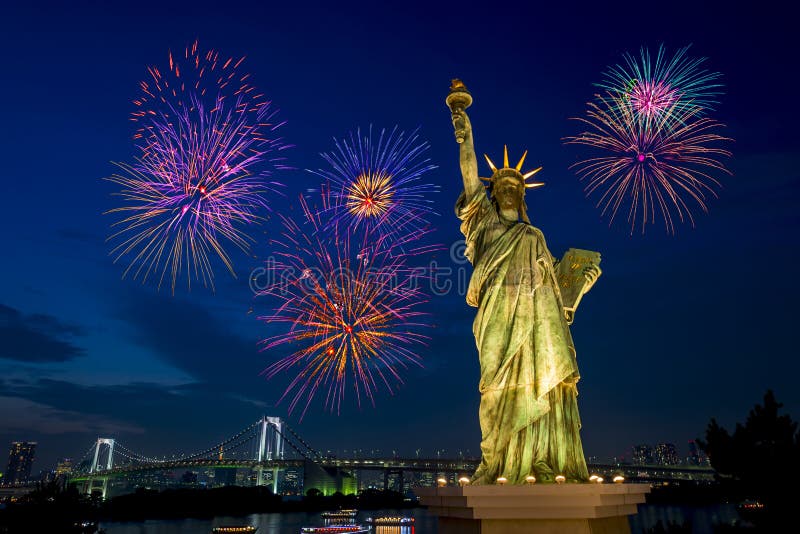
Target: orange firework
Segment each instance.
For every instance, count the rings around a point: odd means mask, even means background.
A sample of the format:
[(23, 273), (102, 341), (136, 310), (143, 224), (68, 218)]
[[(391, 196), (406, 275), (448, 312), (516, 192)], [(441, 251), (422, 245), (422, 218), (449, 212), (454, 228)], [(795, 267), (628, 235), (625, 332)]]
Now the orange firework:
[(325, 407), (338, 413), (350, 381), (359, 406), (363, 395), (374, 404), (374, 393), (382, 383), (391, 394), (394, 384), (403, 382), (398, 369), (421, 364), (413, 348), (427, 339), (420, 331), (426, 324), (419, 320), (423, 314), (418, 308), (427, 299), (418, 284), (422, 275), (406, 265), (407, 255), (421, 253), (428, 249), (409, 250), (409, 243), (420, 234), (404, 239), (349, 229), (339, 234), (338, 225), (323, 225), (319, 216), (326, 211), (313, 212), (301, 197), (304, 221), (299, 224), (290, 218), (281, 216), (285, 230), (279, 240), (274, 241), (275, 253), (268, 261), (267, 280), (259, 294), (276, 300), (281, 304), (272, 314), (260, 318), (272, 327), (287, 324), (288, 330), (262, 341), (264, 351), (290, 345), (293, 352), (270, 365), (264, 372), (268, 378), (298, 369), (281, 399), (291, 395), (289, 412), (303, 403), (303, 416), (319, 388), (326, 389)]

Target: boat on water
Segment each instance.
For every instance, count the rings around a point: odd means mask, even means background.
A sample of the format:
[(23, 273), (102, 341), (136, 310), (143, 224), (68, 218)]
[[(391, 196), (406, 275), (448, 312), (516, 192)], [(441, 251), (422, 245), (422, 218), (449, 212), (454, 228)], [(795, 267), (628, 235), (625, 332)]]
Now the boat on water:
[(389, 516), (384, 517), (368, 518), (365, 521), (375, 526), (409, 526), (414, 524), (415, 520), (413, 517)]
[(748, 499), (738, 504), (737, 508), (741, 513), (742, 511), (753, 512), (760, 511), (765, 509), (765, 506), (761, 501)]
[(754, 522), (766, 515), (767, 511), (766, 506), (763, 502), (753, 499), (747, 499), (737, 505), (737, 510), (741, 519), (747, 522)]
[(328, 511), (322, 512), (321, 516), (326, 519), (348, 519), (355, 518), (359, 510), (353, 509), (342, 509), (344, 510)]
[(257, 527), (250, 525), (236, 525), (232, 526), (219, 526), (212, 529), (212, 534), (251, 534), (257, 532)]
[(370, 527), (361, 525), (351, 524), (353, 525), (333, 525), (317, 527), (301, 527), (301, 534), (368, 534), (370, 531)]

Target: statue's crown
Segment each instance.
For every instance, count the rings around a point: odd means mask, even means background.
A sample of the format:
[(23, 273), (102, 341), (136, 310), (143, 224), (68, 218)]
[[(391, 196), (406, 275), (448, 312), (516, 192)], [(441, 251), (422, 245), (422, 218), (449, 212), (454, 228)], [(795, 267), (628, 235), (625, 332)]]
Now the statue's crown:
[(493, 172), (491, 178), (480, 178), (484, 181), (490, 182), (490, 185), (497, 181), (499, 178), (506, 177), (516, 178), (526, 188), (536, 188), (545, 185), (543, 182), (529, 182), (528, 180), (541, 170), (542, 166), (523, 174), (521, 171), (522, 166), (527, 155), (527, 149), (523, 154), (521, 158), (515, 167), (510, 167), (509, 163), (507, 146), (504, 146), (504, 162), (503, 167), (498, 169), (489, 157), (485, 153), (484, 155), (489, 166)]

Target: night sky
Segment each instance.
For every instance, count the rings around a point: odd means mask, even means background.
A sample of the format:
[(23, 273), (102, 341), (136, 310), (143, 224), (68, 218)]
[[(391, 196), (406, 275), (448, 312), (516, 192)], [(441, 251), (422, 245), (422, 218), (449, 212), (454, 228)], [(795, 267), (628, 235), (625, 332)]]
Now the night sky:
[[(438, 185), (435, 241), (447, 247), (461, 238), (452, 208), (461, 188), (458, 153), (445, 100), (451, 77), (463, 78), (476, 100), (470, 110), (477, 151), (499, 160), (506, 142), (513, 159), (528, 149), (528, 166), (541, 165), (544, 188), (528, 192), (529, 215), (557, 257), (571, 246), (603, 253), (603, 276), (582, 303), (572, 330), (582, 376), (579, 401), (586, 455), (603, 458), (626, 453), (634, 443), (685, 442), (702, 435), (711, 416), (732, 427), (770, 387), (792, 415), (799, 417), (797, 326), (800, 181), (798, 177), (797, 34), (779, 4), (760, 2), (747, 11), (719, 4), (524, 2), (525, 6), (493, 2), (461, 12), (454, 1), (435, 8), (409, 2), (340, 3), (254, 2), (250, 5), (231, 0), (212, 4), (74, 2), (5, 7), (0, 18), (2, 127), (0, 131), (3, 242), (0, 267), (0, 454), (11, 440), (38, 440), (36, 470), (48, 467), (60, 456), (80, 457), (98, 436), (113, 437), (143, 454), (158, 455), (210, 446), (266, 414), (284, 417), (310, 443), (321, 450), (381, 449), (407, 455), (479, 451), (477, 354), (471, 332), (474, 311), (457, 291), (430, 300), (431, 341), (421, 352), (425, 368), (404, 370), (405, 384), (393, 396), (381, 391), (375, 407), (347, 404), (337, 417), (315, 404), (302, 422), (277, 402), (286, 380), (267, 381), (258, 373), (279, 355), (259, 352), (257, 341), (273, 332), (254, 318), (269, 307), (253, 297), (246, 280), (270, 253), (269, 237), (278, 228), (274, 218), (255, 229), (257, 258), (235, 253), (236, 281), (217, 262), (218, 291), (180, 286), (174, 295), (120, 276), (124, 266), (112, 263), (107, 243), (115, 186), (101, 179), (116, 171), (111, 161), (130, 161), (135, 154), (129, 116), (147, 65), (165, 65), (168, 50), (181, 50), (195, 39), (227, 56), (248, 56), (242, 68), (281, 110), (289, 164), (299, 170), (275, 173), (286, 186), (272, 206), (286, 210), (300, 192), (318, 185), (318, 177), (305, 171), (325, 166), (318, 153), (332, 150), (334, 140), (359, 127), (415, 129), (430, 143), (429, 157), (438, 167), (427, 178)], [(653, 49), (663, 42), (671, 52), (692, 43), (691, 55), (707, 57), (706, 67), (724, 74), (725, 92), (714, 116), (726, 125), (724, 134), (733, 138), (730, 176), (709, 210), (671, 236), (658, 224), (631, 236), (623, 218), (610, 229), (569, 167), (579, 152), (560, 141), (579, 130), (568, 118), (581, 115), (604, 68), (644, 45)], [(432, 259), (454, 268), (446, 251)]]

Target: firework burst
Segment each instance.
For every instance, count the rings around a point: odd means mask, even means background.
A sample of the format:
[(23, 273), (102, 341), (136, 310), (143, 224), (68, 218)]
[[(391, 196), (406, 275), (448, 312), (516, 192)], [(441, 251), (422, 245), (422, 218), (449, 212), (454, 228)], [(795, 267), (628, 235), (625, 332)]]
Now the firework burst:
[(328, 216), (332, 224), (343, 225), (353, 229), (363, 226), (369, 231), (376, 230), (382, 234), (416, 230), (425, 227), (429, 215), (434, 213), (430, 194), (439, 191), (437, 186), (424, 182), (422, 175), (435, 168), (424, 155), (429, 147), (426, 142), (419, 141), (416, 130), (409, 135), (395, 128), (389, 132), (382, 130), (375, 141), (371, 127), (368, 134), (363, 136), (359, 129), (354, 135), (351, 131), (348, 139), (335, 140), (336, 151), (322, 154), (323, 159), (330, 165), (328, 170), (310, 171), (326, 179), (331, 195), (331, 201)]
[(711, 109), (716, 102), (715, 98), (721, 94), (720, 73), (711, 72), (701, 67), (706, 58), (692, 59), (687, 54), (689, 46), (681, 49), (669, 60), (662, 44), (653, 60), (648, 49), (642, 47), (639, 59), (628, 53), (623, 54), (625, 64), (612, 66), (604, 74), (602, 83), (596, 84), (611, 94), (613, 100), (625, 105), (629, 105), (636, 114), (648, 119), (656, 119), (666, 117), (676, 120), (684, 113), (695, 108), (700, 116), (704, 110)]
[(694, 222), (691, 209), (694, 205), (707, 212), (706, 200), (710, 196), (716, 196), (715, 190), (721, 183), (712, 175), (717, 172), (730, 173), (718, 158), (731, 154), (720, 145), (729, 139), (714, 132), (721, 124), (707, 117), (698, 117), (700, 110), (674, 103), (657, 116), (640, 115), (629, 105), (610, 95), (604, 97), (598, 95), (595, 102), (588, 103), (587, 118), (577, 118), (589, 129), (577, 136), (565, 138), (566, 143), (586, 145), (602, 151), (605, 155), (582, 160), (572, 166), (581, 178), (587, 180), (586, 194), (600, 194), (598, 206), (602, 206), (602, 215), (609, 215), (612, 223), (620, 207), (628, 205), (628, 220), (632, 232), (640, 220), (643, 233), (647, 223), (654, 223), (656, 213), (660, 214), (669, 233), (675, 233), (675, 220)]
[(123, 273), (145, 282), (150, 276), (157, 277), (159, 289), (165, 280), (169, 280), (174, 294), (177, 278), (185, 276), (190, 287), (193, 278), (214, 289), (214, 256), (235, 276), (231, 256), (227, 249), (231, 245), (247, 252), (252, 241), (246, 233), (247, 226), (259, 220), (259, 210), (267, 207), (266, 194), (275, 190), (278, 184), (269, 180), (270, 170), (286, 168), (277, 152), (287, 147), (273, 132), (283, 124), (275, 122), (276, 110), (247, 82), (249, 75), (236, 74), (236, 69), (245, 58), (221, 60), (216, 52), (199, 53), (197, 42), (187, 48), (181, 61), (169, 54), (169, 68), (164, 74), (156, 67), (148, 68), (152, 80), (141, 83), (142, 96), (134, 102), (137, 107), (131, 118), (139, 124), (135, 137), (140, 154), (133, 165), (119, 164), (121, 171), (108, 179), (122, 188), (117, 194), (125, 204), (108, 212), (123, 215), (113, 226), (115, 231), (109, 240), (117, 242), (111, 252), (116, 261), (126, 260), (130, 263)]
[(347, 390), (351, 388), (360, 407), (362, 396), (373, 404), (376, 391), (384, 386), (392, 394), (394, 384), (403, 383), (399, 370), (411, 364), (422, 365), (414, 349), (415, 345), (424, 344), (427, 337), (419, 332), (425, 327), (419, 307), (426, 299), (417, 285), (421, 274), (406, 265), (407, 253), (399, 253), (397, 248), (407, 243), (386, 244), (387, 237), (364, 232), (338, 231), (338, 226), (324, 225), (320, 215), (326, 210), (312, 211), (305, 200), (301, 199), (303, 223), (282, 216), (284, 232), (268, 265), (269, 284), (259, 295), (275, 299), (281, 304), (272, 314), (259, 318), (271, 325), (288, 325), (288, 330), (262, 341), (264, 351), (287, 345), (294, 352), (269, 366), (263, 373), (270, 379), (283, 372), (296, 373), (280, 400), (290, 397), (289, 412), (302, 405), (302, 418), (318, 391), (325, 390), (325, 408), (338, 413)]

